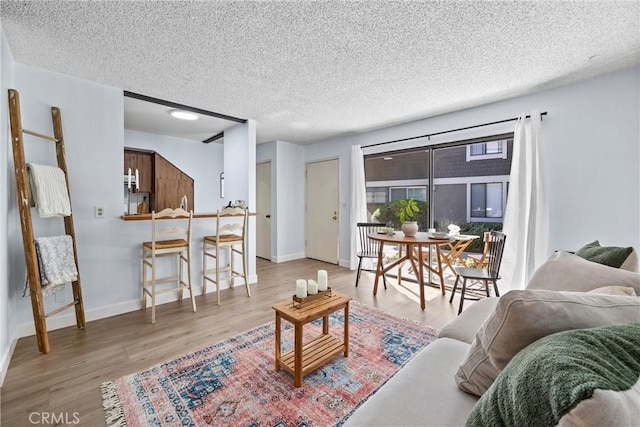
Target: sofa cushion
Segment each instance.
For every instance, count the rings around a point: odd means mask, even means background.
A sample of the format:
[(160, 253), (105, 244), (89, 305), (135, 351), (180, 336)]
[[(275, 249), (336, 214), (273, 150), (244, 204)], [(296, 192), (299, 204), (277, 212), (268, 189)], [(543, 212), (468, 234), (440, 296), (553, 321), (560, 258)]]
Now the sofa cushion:
[(640, 301), (637, 297), (602, 295), (577, 292), (565, 292), (538, 290), (516, 290), (505, 293), (499, 300), (495, 310), (485, 322), (478, 332), (472, 344), (468, 355), (456, 374), (456, 381), (462, 390), (480, 396), (485, 392), (508, 363), (519, 351), (540, 338), (560, 331), (634, 322), (640, 322)]
[(586, 292), (604, 286), (622, 286), (633, 287), (637, 295), (640, 295), (640, 274), (598, 264), (566, 252), (556, 252), (541, 266), (537, 269), (527, 285), (527, 289), (537, 289)]
[(576, 255), (587, 260), (612, 267), (616, 268), (620, 268), (631, 254), (634, 248), (630, 247), (618, 247), (612, 246), (602, 247), (597, 239), (596, 241), (586, 244), (575, 252)]
[[(359, 407), (346, 421), (344, 426), (462, 426), (477, 401), (476, 397), (461, 392), (453, 380), (453, 375), (469, 349), (469, 345), (460, 341), (446, 338), (439, 338), (422, 350), (382, 387)], [(423, 409), (428, 405), (428, 410)]]
[[(624, 392), (632, 390), (640, 375), (640, 323), (620, 325), (560, 332), (543, 338), (530, 345), (517, 354), (475, 406), (467, 421), (467, 426), (516, 425), (553, 426), (559, 424), (589, 426), (618, 425), (632, 425), (636, 423), (640, 400), (636, 394)], [(600, 418), (610, 405), (619, 406), (619, 412), (611, 418)]]
[(484, 322), (494, 310), (498, 302), (498, 298), (486, 298), (469, 305), (466, 309), (451, 322), (441, 329), (438, 337), (445, 337), (459, 340), (471, 344), (477, 332)]

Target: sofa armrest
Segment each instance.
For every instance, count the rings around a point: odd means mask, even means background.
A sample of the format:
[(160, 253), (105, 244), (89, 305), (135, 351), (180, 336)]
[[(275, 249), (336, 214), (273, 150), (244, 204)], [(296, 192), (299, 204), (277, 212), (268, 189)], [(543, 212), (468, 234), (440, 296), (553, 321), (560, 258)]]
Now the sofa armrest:
[(498, 302), (498, 298), (487, 298), (478, 301), (472, 304), (467, 308), (454, 320), (441, 329), (438, 337), (450, 338), (470, 344), (473, 340), (478, 330), (483, 324), (485, 320), (494, 310)]

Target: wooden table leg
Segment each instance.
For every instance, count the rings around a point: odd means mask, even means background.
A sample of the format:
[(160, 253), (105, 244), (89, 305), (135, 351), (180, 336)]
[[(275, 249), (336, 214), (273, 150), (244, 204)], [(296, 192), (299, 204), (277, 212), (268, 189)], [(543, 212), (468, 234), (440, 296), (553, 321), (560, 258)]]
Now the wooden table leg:
[(418, 245), (418, 258), (417, 260), (419, 272), (418, 273), (418, 282), (420, 290), (420, 299), (421, 309), (424, 310), (426, 305), (425, 302), (424, 276), (422, 245)]
[(327, 335), (329, 331), (329, 317), (330, 316), (326, 315), (324, 316), (323, 317), (323, 335)]
[(275, 316), (275, 370), (280, 372), (281, 345), (281, 318), (280, 314), (277, 310)]
[(294, 346), (294, 364), (295, 368), (294, 381), (294, 387), (302, 387), (302, 367), (303, 335), (303, 324), (299, 322), (296, 322), (294, 327), (295, 331)]
[(344, 356), (348, 358), (349, 352), (349, 302), (347, 302), (344, 309), (344, 336), (343, 340), (344, 350)]
[(381, 276), (383, 268), (382, 262), (383, 258), (383, 253), (384, 243), (380, 242), (379, 246), (378, 255), (378, 259), (376, 267), (376, 272), (374, 282), (373, 296), (377, 295), (379, 277)]

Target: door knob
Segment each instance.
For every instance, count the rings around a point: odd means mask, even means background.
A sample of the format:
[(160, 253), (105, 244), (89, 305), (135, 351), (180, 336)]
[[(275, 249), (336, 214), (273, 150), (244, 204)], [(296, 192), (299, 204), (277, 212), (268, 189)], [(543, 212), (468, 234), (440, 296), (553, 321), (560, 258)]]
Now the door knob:
[(268, 214), (264, 216), (267, 218), (271, 218), (271, 216), (272, 215)]

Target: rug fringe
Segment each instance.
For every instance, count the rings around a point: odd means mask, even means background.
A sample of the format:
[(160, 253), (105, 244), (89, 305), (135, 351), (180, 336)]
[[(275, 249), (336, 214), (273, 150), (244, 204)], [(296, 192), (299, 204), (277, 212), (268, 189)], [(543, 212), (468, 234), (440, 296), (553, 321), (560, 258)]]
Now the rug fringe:
[(127, 423), (124, 414), (122, 404), (118, 396), (115, 384), (111, 381), (105, 382), (101, 385), (101, 389), (103, 401), (103, 408), (105, 412), (105, 419), (107, 427), (126, 427)]

